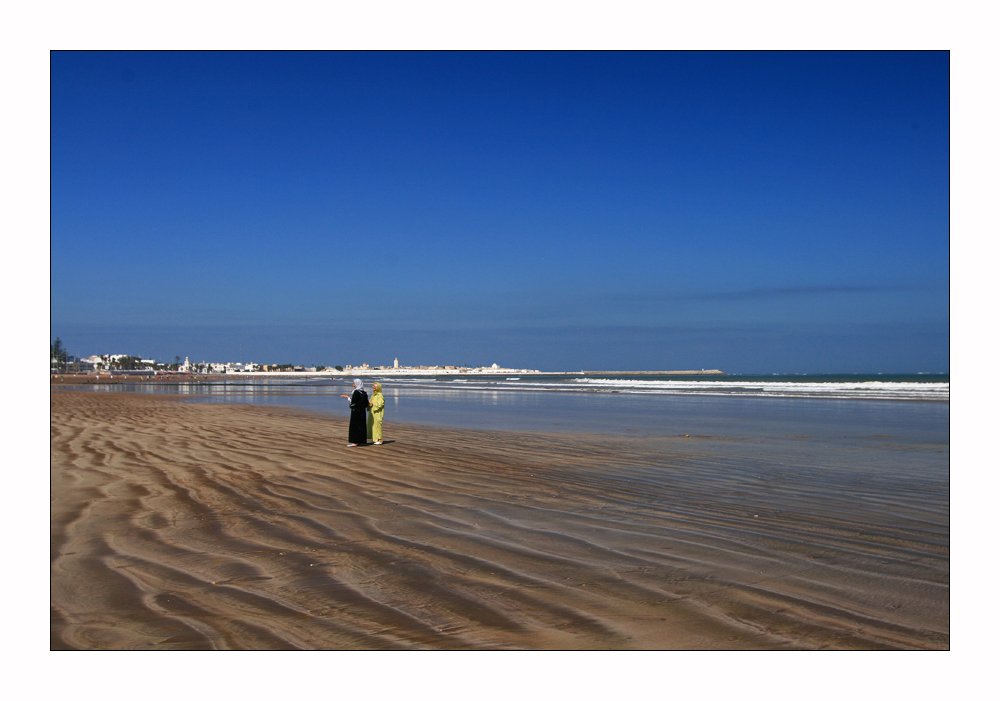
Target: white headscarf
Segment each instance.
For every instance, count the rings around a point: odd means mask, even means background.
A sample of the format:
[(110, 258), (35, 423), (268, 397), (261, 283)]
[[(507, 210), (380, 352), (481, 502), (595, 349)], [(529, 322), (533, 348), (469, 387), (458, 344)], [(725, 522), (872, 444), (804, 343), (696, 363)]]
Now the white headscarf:
[(363, 388), (363, 382), (359, 379), (355, 378), (353, 382), (355, 390), (362, 390)]

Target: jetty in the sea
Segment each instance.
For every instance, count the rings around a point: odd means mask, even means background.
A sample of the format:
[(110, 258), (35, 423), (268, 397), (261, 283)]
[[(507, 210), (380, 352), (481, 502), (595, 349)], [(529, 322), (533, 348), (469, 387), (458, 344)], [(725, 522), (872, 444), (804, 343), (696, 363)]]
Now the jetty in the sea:
[(726, 375), (727, 373), (717, 369), (701, 370), (684, 370), (662, 371), (582, 371), (578, 374), (593, 376), (610, 375), (618, 376), (641, 375), (647, 376), (650, 375)]

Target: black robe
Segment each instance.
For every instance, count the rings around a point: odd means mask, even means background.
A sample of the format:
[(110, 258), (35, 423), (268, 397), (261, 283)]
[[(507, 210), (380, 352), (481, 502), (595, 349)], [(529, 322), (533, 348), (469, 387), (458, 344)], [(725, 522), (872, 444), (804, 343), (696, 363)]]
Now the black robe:
[(369, 404), (369, 398), (367, 392), (363, 390), (355, 389), (352, 394), (350, 402), (351, 413), (350, 418), (348, 442), (359, 445), (363, 445), (367, 443), (367, 412)]

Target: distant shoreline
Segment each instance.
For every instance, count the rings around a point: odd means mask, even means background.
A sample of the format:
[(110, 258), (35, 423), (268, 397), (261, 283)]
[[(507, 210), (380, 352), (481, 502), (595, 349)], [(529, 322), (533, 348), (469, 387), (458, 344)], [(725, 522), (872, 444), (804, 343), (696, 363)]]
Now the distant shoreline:
[(313, 371), (213, 373), (209, 374), (174, 372), (128, 371), (73, 373), (51, 373), (52, 383), (79, 384), (96, 384), (145, 381), (150, 382), (215, 382), (236, 379), (287, 378), (345, 378), (371, 376), (388, 377), (427, 377), (445, 375), (471, 375), (485, 377), (510, 375), (557, 376), (709, 376), (724, 376), (728, 374), (720, 370), (639, 371), (544, 371), (520, 369), (470, 369), (416, 368), (366, 369), (352, 368), (341, 371), (333, 370)]

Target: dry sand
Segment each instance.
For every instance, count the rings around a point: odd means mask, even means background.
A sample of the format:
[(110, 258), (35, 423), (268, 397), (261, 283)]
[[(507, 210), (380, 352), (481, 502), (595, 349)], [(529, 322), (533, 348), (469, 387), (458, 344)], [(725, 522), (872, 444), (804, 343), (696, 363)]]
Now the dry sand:
[(857, 471), (850, 488), (832, 479), (821, 458), (804, 450), (792, 466), (762, 459), (759, 447), (703, 438), (620, 438), (585, 435), (527, 435), (386, 424), (386, 445), (345, 448), (346, 419), (277, 408), (196, 403), (168, 397), (53, 389), (51, 404), (51, 647), (55, 649), (947, 649), (949, 645), (948, 487), (922, 481), (889, 488)]

